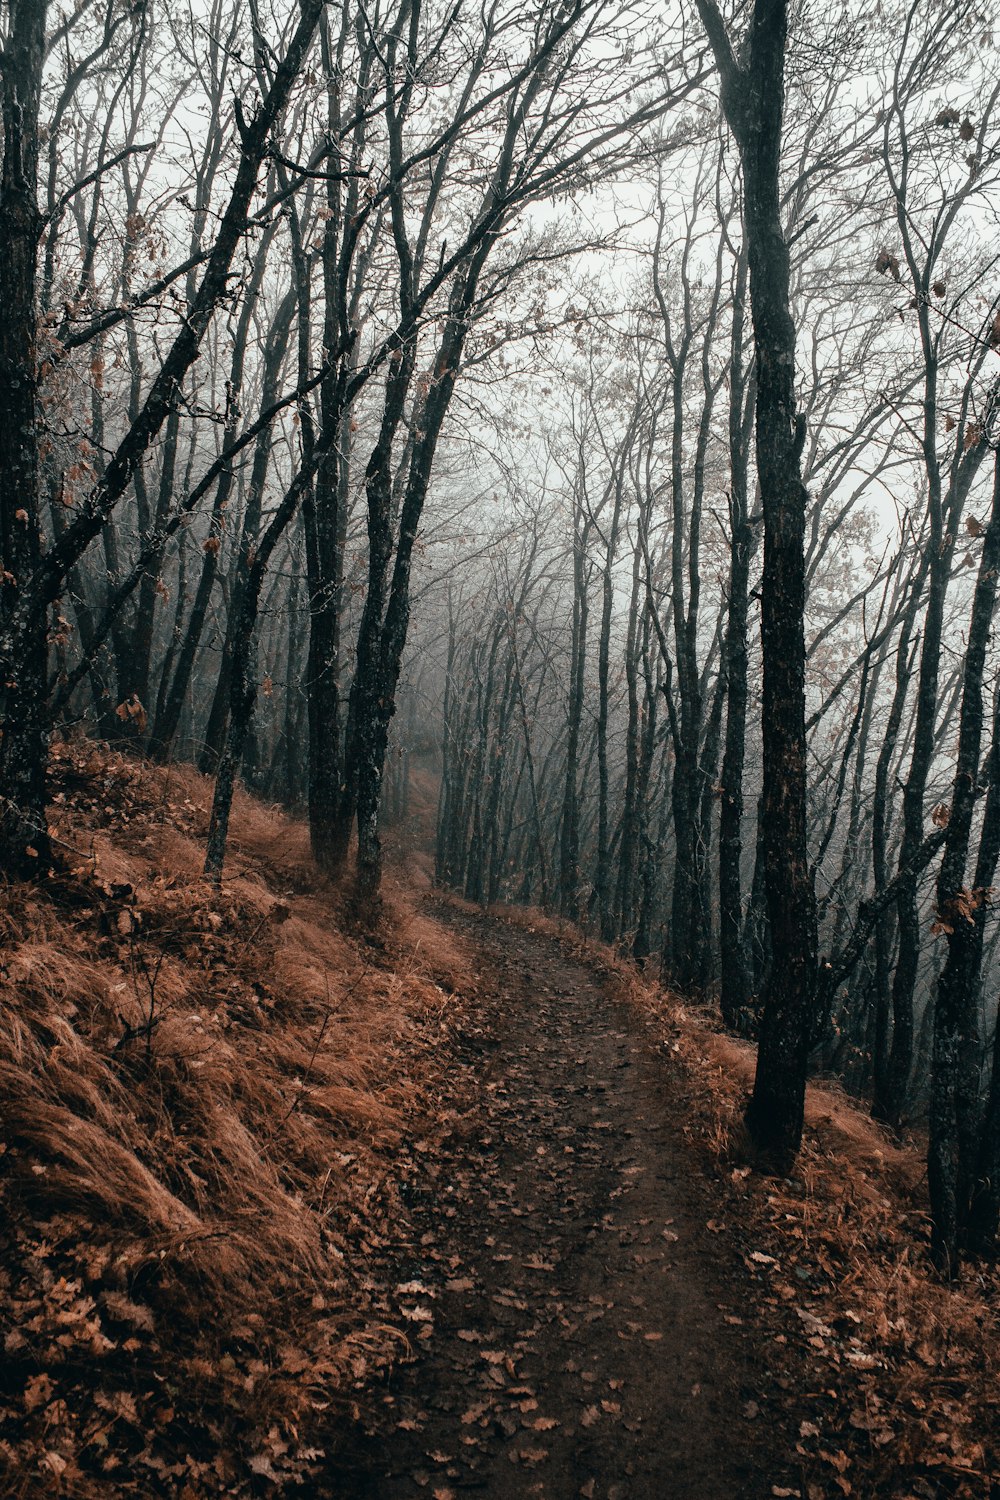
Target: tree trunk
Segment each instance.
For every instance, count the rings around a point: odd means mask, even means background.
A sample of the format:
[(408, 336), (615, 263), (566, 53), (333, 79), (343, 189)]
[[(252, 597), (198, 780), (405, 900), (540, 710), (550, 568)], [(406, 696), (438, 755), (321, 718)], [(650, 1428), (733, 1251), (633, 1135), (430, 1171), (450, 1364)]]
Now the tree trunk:
[(572, 625), (567, 720), (568, 730), (560, 836), (559, 895), (560, 911), (573, 922), (579, 918), (579, 852), (580, 834), (579, 827), (578, 762), (580, 733), (583, 713), (584, 683), (589, 605), (586, 560), (586, 544), (589, 527), (577, 515), (574, 520)]
[(790, 312), (789, 251), (782, 232), (779, 185), (787, 0), (756, 0), (749, 26), (747, 64), (738, 63), (714, 0), (697, 1), (719, 67), (724, 109), (740, 149), (756, 366), (756, 450), (764, 517), (764, 557), (761, 593), (763, 676), (762, 704), (765, 865), (773, 963), (762, 1015), (754, 1091), (747, 1112), (747, 1126), (758, 1149), (778, 1170), (787, 1170), (800, 1146), (817, 955), (814, 888), (807, 856), (805, 692), (805, 519), (807, 499), (801, 476), (801, 452), (806, 431), (795, 410), (795, 326)]
[(609, 803), (608, 739), (609, 705), (610, 646), (614, 596), (614, 567), (617, 551), (624, 492), (624, 457), (617, 456), (619, 471), (615, 477), (613, 513), (606, 542), (602, 582), (602, 606), (598, 652), (598, 705), (597, 728), (598, 792), (598, 825), (595, 894), (600, 934), (605, 943), (613, 940)]
[[(16, 620), (24, 589), (41, 562), (36, 346), (36, 257), (42, 223), (37, 203), (39, 93), (44, 62), (46, 5), (43, 0), (12, 0), (0, 80), (3, 116), (2, 191), (0, 195), (0, 442), (0, 616), (5, 627)], [(18, 622), (0, 664), (0, 867), (9, 876), (22, 876), (46, 867), (49, 853), (45, 819), (45, 779), (48, 743), (45, 616)]]
[(744, 793), (743, 788), (748, 700), (748, 626), (750, 565), (756, 541), (749, 520), (748, 483), (748, 437), (743, 351), (747, 264), (745, 251), (740, 256), (734, 288), (731, 358), (729, 425), (730, 480), (729, 503), (731, 538), (728, 611), (722, 666), (726, 681), (726, 725), (720, 788), (719, 845), (719, 922), (721, 985), (720, 1003), (723, 1020), (727, 1026), (746, 1035), (750, 1027), (751, 974), (744, 933), (742, 874)]
[(935, 997), (928, 1161), (928, 1179), (932, 1220), (932, 1250), (938, 1267), (951, 1276), (957, 1272), (962, 1241), (969, 1222), (977, 1163), (980, 1054), (978, 1016), (985, 910), (993, 869), (977, 869), (975, 887), (966, 889), (965, 876), (979, 772), (983, 714), (983, 673), (995, 606), (1000, 565), (1000, 457), (995, 464), (992, 514), (985, 536), (972, 608), (965, 664), (957, 762), (943, 857), (937, 885), (937, 923), (947, 934), (948, 952)]
[(278, 541), (293, 518), (312, 476), (312, 468), (304, 467), (292, 482), (257, 545), (247, 571), (235, 632), (227, 728), (217, 774), (206, 849), (205, 874), (218, 886), (221, 882), (234, 789), (246, 745), (257, 695), (254, 642), (260, 596), (269, 561)]
[[(876, 768), (872, 808), (873, 879), (876, 890), (883, 889), (889, 879), (889, 823), (890, 819), (889, 776), (902, 721), (912, 660), (909, 650), (909, 641), (916, 604), (916, 596), (905, 617), (897, 646), (895, 688)], [(895, 1114), (890, 1063), (892, 1000), (891, 976), (895, 932), (894, 911), (888, 907), (876, 923), (874, 935), (875, 957), (875, 986), (874, 1084), (872, 1113), (874, 1118), (890, 1122)]]

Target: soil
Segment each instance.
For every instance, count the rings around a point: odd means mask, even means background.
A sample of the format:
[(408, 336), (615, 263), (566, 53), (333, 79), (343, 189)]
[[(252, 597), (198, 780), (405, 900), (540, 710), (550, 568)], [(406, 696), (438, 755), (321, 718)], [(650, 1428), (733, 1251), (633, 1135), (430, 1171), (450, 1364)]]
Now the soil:
[(412, 1239), (395, 1266), (411, 1317), (413, 1361), (399, 1366), (366, 1413), (367, 1438), (337, 1464), (331, 1493), (366, 1500), (404, 1500), (421, 1495), (447, 1500), (469, 1493), (491, 1500), (541, 1496), (549, 1500), (723, 1500), (798, 1493), (789, 1486), (788, 1382), (772, 1367), (775, 1339), (749, 1308), (750, 1283), (713, 1215), (715, 1186), (705, 1174), (704, 1153), (685, 1137), (676, 1066), (648, 1043), (630, 1009), (613, 1001), (599, 975), (567, 956), (556, 939), (442, 903), (434, 914), (452, 925), (479, 954), (478, 1001), (458, 1040), (464, 1063), (474, 1062), (482, 1090), (477, 1132), (414, 1191)]

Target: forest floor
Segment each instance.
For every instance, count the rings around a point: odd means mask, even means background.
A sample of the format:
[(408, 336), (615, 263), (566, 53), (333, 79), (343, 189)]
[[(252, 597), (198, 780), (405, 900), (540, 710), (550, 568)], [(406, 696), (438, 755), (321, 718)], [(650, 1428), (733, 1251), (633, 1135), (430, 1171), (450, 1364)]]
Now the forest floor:
[(478, 1495), (487, 1500), (713, 1500), (781, 1496), (818, 1500), (845, 1495), (911, 1500), (1000, 1494), (993, 1390), (996, 1318), (932, 1285), (924, 1267), (909, 1265), (915, 1247), (899, 1201), (884, 1192), (913, 1187), (914, 1153), (895, 1149), (836, 1091), (812, 1100), (802, 1178), (775, 1182), (753, 1173), (733, 1119), (741, 1085), (749, 1082), (751, 1050), (705, 1032), (704, 1023), (658, 1005), (599, 949), (537, 914), (484, 914), (460, 902), (432, 899), (431, 913), (474, 953), (476, 998), (451, 1043), (480, 1084), (480, 1131), (434, 1162), (411, 1192), (411, 1234), (394, 1265), (415, 1326), (414, 1356), (371, 1394), (365, 1412), (366, 1437), (343, 1462), (334, 1491), (367, 1500)]
[(835, 1084), (810, 1085), (804, 1144), (792, 1179), (757, 1172), (740, 1125), (755, 1052), (721, 1032), (710, 1007), (689, 1007), (575, 929), (524, 909), (485, 913), (431, 891), (418, 856), (390, 875), (377, 922), (311, 865), (305, 826), (241, 794), (221, 892), (201, 878), (211, 785), (188, 767), (158, 767), (75, 740), (54, 749), (51, 822), (58, 858), (47, 879), (0, 889), (0, 1496), (21, 1500), (408, 1500), (622, 1499), (981, 1500), (1000, 1495), (1000, 1281), (994, 1268), (970, 1266), (957, 1286), (943, 1286), (929, 1270), (923, 1165), (914, 1143), (890, 1141)]
[(436, 1167), (415, 1218), (406, 1269), (415, 1308), (435, 1329), (415, 1363), (402, 1368), (385, 1393), (368, 1455), (361, 1454), (347, 1492), (387, 1500), (429, 1494), (441, 1499), (471, 1492), (493, 1500), (520, 1496), (714, 1500), (770, 1494), (772, 1482), (788, 1484), (788, 1453), (795, 1451), (768, 1350), (743, 1315), (750, 1288), (732, 1265), (727, 1243), (709, 1228), (714, 1199), (678, 1115), (684, 1106), (669, 1086), (671, 1073), (600, 978), (564, 952), (553, 937), (439, 904), (435, 912), (475, 947), (479, 1002), (460, 1039), (466, 1053), (478, 1059), (483, 1091), (483, 1132), (473, 1148)]

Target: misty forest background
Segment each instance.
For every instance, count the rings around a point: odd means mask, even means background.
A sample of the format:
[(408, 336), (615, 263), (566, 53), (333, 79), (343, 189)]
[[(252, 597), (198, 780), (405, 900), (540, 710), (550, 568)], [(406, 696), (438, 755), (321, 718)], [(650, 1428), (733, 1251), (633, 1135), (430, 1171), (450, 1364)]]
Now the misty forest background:
[(890, 1127), (930, 1119), (930, 1182), (940, 1263), (995, 1245), (1000, 1202), (1000, 1063), (994, 1063), (1000, 954), (992, 890), (1000, 847), (1000, 661), (992, 631), (1000, 558), (1000, 267), (1000, 15), (991, 0), (808, 0), (717, 8), (713, 0), (569, 0), (232, 6), (224, 0), (12, 0), (3, 13), (3, 196), (0, 212), (1, 840), (9, 873), (34, 877), (61, 857), (46, 814), (45, 759), (51, 733), (89, 733), (158, 760), (193, 760), (217, 779), (206, 872), (221, 878), (233, 781), (309, 816), (314, 857), (328, 873), (353, 872), (363, 908), (377, 904), (384, 828), (437, 800), (435, 878), (475, 902), (532, 902), (586, 925), (692, 996), (718, 997), (726, 1025), (762, 1040), (761, 1067), (781, 1076), (748, 1119), (763, 1148), (795, 1152), (806, 1068), (838, 1077)]

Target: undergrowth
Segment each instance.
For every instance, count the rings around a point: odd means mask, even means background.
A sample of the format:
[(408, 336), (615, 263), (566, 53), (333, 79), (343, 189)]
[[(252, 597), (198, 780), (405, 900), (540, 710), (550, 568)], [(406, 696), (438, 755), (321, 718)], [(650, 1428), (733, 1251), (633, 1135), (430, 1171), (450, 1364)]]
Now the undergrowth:
[(200, 878), (211, 785), (190, 769), (151, 767), (82, 743), (56, 745), (53, 758), (55, 868), (45, 883), (7, 886), (0, 907), (0, 1287), (4, 1358), (0, 1380), (0, 1463), (4, 1496), (199, 1496), (318, 1490), (331, 1439), (372, 1374), (406, 1353), (398, 1307), (371, 1268), (380, 1250), (404, 1233), (403, 1189), (409, 1165), (453, 1129), (463, 1106), (463, 1081), (446, 1062), (454, 994), (467, 982), (462, 954), (393, 888), (377, 931), (355, 928), (337, 890), (314, 871), (303, 827), (243, 796), (235, 809), (231, 857), (221, 893)]

